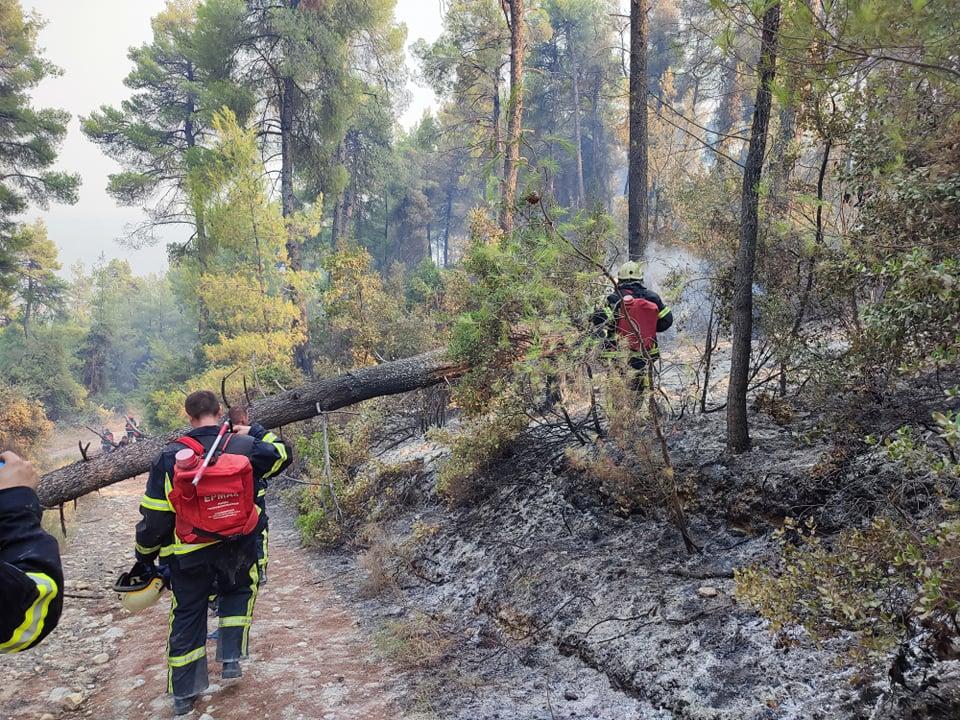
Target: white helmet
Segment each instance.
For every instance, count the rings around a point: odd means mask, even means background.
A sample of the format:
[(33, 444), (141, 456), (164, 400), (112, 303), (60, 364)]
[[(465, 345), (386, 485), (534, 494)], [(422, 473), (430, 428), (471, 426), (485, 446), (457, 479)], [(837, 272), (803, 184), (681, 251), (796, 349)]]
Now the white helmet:
[(164, 580), (156, 574), (135, 574), (136, 565), (135, 569), (129, 572), (122, 573), (112, 588), (118, 593), (118, 599), (125, 610), (133, 614), (139, 613), (155, 604), (159, 600), (164, 588)]

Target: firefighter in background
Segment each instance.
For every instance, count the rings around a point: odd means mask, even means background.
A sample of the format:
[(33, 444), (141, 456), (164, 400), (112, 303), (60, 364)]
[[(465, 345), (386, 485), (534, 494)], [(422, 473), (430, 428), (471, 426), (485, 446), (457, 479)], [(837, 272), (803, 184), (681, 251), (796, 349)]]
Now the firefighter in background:
[(118, 447), (117, 443), (115, 441), (115, 437), (112, 431), (108, 428), (104, 428), (101, 434), (100, 432), (101, 444), (101, 451), (104, 453), (109, 453)]
[[(261, 586), (267, 583), (267, 568), (269, 557), (269, 520), (266, 505), (266, 497), (268, 486), (267, 478), (260, 476), (257, 489), (256, 502), (260, 510), (260, 525), (257, 532), (257, 552)], [(233, 406), (228, 413), (228, 418), (234, 431), (243, 432), (258, 440), (268, 443), (278, 442), (278, 436), (268, 430), (258, 423), (250, 423), (248, 406)]]
[(36, 493), (39, 477), (32, 465), (11, 452), (0, 453), (0, 654), (18, 653), (36, 646), (57, 626), (63, 607), (63, 575), (57, 541), (41, 529), (42, 510)]
[(137, 442), (144, 437), (134, 417), (132, 416), (127, 416), (125, 422), (125, 429), (126, 437), (129, 443)]
[[(175, 715), (190, 714), (197, 697), (209, 687), (206, 650), (208, 597), (218, 595), (219, 628), (216, 660), (223, 663), (222, 678), (240, 678), (240, 661), (248, 656), (248, 640), (259, 580), (256, 542), (259, 514), (254, 495), (262, 480), (281, 472), (291, 461), (291, 449), (282, 441), (267, 442), (250, 436), (247, 427), (236, 427), (228, 434), (226, 424), (220, 426), (221, 408), (216, 396), (207, 390), (188, 395), (185, 406), (192, 430), (184, 437), (168, 445), (153, 463), (140, 509), (142, 516), (136, 531), (136, 565), (127, 575), (140, 587), (160, 574), (154, 564), (159, 556), (164, 559), (173, 596), (168, 644), (168, 692), (173, 695)], [(202, 461), (209, 455), (212, 463), (207, 468)]]
[(674, 322), (672, 311), (667, 307), (659, 295), (644, 286), (644, 265), (630, 260), (620, 267), (616, 286), (608, 297), (606, 306), (596, 311), (593, 317), (594, 325), (603, 329), (605, 336), (604, 346), (610, 356), (628, 351), (628, 366), (636, 373), (633, 382), (635, 389), (642, 393), (647, 384), (647, 362), (657, 360), (661, 357), (656, 335), (670, 329)]

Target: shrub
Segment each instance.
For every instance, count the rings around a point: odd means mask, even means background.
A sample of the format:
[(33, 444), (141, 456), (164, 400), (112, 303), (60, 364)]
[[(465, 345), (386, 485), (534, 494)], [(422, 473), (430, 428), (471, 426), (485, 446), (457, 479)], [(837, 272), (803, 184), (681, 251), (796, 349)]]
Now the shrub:
[(420, 670), (437, 666), (446, 656), (453, 645), (453, 636), (444, 629), (440, 620), (424, 613), (416, 613), (411, 618), (386, 623), (381, 631), (377, 633), (374, 640), (378, 651), (384, 656), (405, 670)]
[(349, 539), (368, 521), (382, 519), (386, 513), (386, 508), (404, 500), (406, 495), (405, 482), (423, 471), (422, 460), (394, 465), (370, 464), (371, 446), (376, 436), (380, 414), (376, 411), (363, 414), (345, 427), (330, 425), (328, 431), (330, 462), (330, 478), (324, 476), (323, 432), (318, 432), (298, 440), (298, 454), (306, 466), (307, 475), (315, 482), (301, 494), (297, 524), (305, 543), (323, 547), (335, 546)]
[(454, 436), (447, 433), (436, 433), (435, 437), (450, 444), (451, 455), (441, 468), (437, 477), (437, 492), (452, 506), (462, 506), (477, 500), (483, 493), (486, 487), (483, 481), (484, 474), (494, 463), (505, 458), (511, 447), (528, 424), (527, 416), (508, 403), (484, 416), (476, 419)]
[[(956, 561), (960, 547), (960, 507), (951, 502), (945, 502), (946, 517), (927, 521), (922, 527), (902, 516), (896, 521), (880, 516), (865, 528), (844, 531), (830, 541), (819, 536), (812, 520), (801, 523), (789, 518), (775, 536), (779, 544), (778, 558), (771, 564), (758, 564), (736, 571), (736, 596), (755, 608), (769, 623), (776, 634), (792, 626), (801, 626), (815, 642), (847, 632), (853, 635), (852, 653), (868, 666), (876, 664), (890, 648), (903, 640), (917, 621), (929, 629), (933, 648), (946, 648), (955, 636), (960, 605), (960, 566)], [(926, 470), (943, 470), (929, 465), (937, 457), (905, 441), (903, 433), (887, 445), (893, 457), (913, 467), (924, 458), (928, 464)], [(956, 448), (955, 414), (937, 414), (942, 439), (952, 448)]]
[(40, 459), (40, 452), (54, 426), (47, 418), (42, 405), (38, 402), (30, 399), (10, 386), (0, 383), (0, 450), (13, 450), (33, 459)]

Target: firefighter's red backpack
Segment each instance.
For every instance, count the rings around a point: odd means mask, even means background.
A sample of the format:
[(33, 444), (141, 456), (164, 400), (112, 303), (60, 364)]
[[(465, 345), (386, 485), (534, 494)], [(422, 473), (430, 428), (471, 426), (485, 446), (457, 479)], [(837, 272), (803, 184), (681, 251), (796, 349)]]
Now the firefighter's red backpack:
[(631, 352), (648, 352), (656, 345), (657, 331), (657, 324), (660, 310), (656, 303), (625, 294), (619, 308), (617, 329), (620, 336), (627, 339)]
[(231, 435), (217, 452), (195, 487), (194, 481), (206, 451), (198, 441), (190, 437), (182, 437), (176, 441), (194, 453), (193, 457), (182, 458), (183, 451), (179, 452), (169, 499), (176, 515), (176, 534), (182, 541), (190, 544), (231, 539), (252, 533), (258, 524), (258, 515), (254, 499), (255, 494), (253, 469), (249, 458), (245, 455), (229, 454), (227, 448)]

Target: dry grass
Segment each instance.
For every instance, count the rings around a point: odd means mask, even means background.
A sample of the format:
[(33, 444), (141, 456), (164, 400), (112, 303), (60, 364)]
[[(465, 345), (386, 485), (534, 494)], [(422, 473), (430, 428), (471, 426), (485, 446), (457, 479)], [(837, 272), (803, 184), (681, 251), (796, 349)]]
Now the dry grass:
[(388, 622), (375, 637), (375, 644), (378, 652), (405, 670), (420, 670), (435, 667), (442, 661), (454, 644), (454, 637), (444, 629), (439, 619), (423, 613), (416, 613), (402, 620)]

